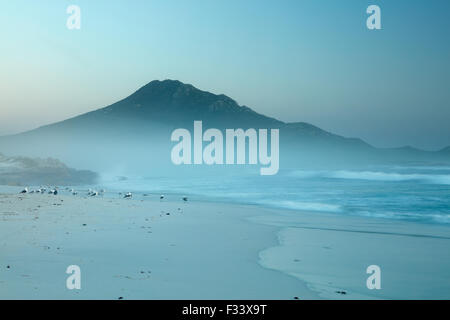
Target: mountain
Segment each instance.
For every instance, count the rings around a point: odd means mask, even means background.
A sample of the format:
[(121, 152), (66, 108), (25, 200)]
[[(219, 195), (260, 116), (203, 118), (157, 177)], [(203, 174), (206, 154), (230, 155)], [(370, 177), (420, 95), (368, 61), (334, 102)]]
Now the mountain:
[[(174, 80), (151, 81), (128, 97), (109, 106), (63, 121), (17, 135), (0, 137), (0, 151), (8, 154), (47, 157), (55, 157), (74, 167), (90, 169), (102, 172), (107, 171), (132, 171), (149, 174), (158, 174), (180, 170), (171, 163), (170, 153), (174, 143), (170, 141), (171, 132), (177, 128), (186, 128), (192, 131), (194, 120), (203, 120), (203, 129), (212, 128), (224, 129), (229, 128), (280, 128), (280, 163), (282, 168), (296, 168), (308, 166), (342, 167), (354, 165), (367, 165), (385, 163), (419, 161), (429, 161), (440, 162), (449, 160), (447, 152), (430, 152), (408, 149), (377, 149), (359, 139), (341, 137), (304, 122), (288, 123), (260, 114), (245, 106), (240, 106), (234, 100), (223, 94), (215, 94), (200, 90), (191, 85)], [(184, 170), (195, 170), (190, 166), (184, 166)]]

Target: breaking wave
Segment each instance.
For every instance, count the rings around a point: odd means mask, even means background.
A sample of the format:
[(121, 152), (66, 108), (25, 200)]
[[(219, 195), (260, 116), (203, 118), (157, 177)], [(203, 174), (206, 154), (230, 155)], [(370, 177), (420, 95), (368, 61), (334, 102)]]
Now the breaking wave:
[(338, 179), (357, 180), (395, 182), (404, 181), (416, 181), (424, 183), (439, 184), (450, 185), (450, 175), (446, 174), (424, 174), (414, 173), (414, 174), (390, 172), (372, 171), (350, 171), (342, 170), (340, 171), (294, 171), (292, 174), (293, 176), (305, 179), (312, 178), (325, 178)]

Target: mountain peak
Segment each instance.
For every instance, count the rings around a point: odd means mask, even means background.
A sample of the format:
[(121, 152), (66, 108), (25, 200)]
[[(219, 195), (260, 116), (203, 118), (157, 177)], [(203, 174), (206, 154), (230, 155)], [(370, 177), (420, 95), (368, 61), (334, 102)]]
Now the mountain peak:
[(182, 86), (193, 86), (189, 84), (185, 84), (178, 80), (166, 79), (164, 80), (154, 80), (148, 83), (142, 87), (138, 90), (146, 90), (160, 88), (170, 89), (171, 88), (178, 88)]
[(218, 95), (198, 89), (190, 84), (186, 84), (177, 80), (166, 79), (161, 81), (157, 80), (152, 81), (142, 87), (125, 100), (131, 100), (135, 102), (144, 102), (149, 103), (156, 102), (168, 104), (172, 104), (182, 102), (194, 103), (202, 105), (207, 104), (213, 104), (214, 102), (219, 100), (239, 107), (237, 103), (232, 99), (222, 94)]
[[(180, 81), (167, 79), (162, 81), (158, 80), (151, 81), (128, 97), (110, 106), (99, 110), (101, 113), (123, 119), (133, 117), (141, 120), (146, 119), (179, 125), (180, 120), (183, 122), (197, 120), (204, 120), (212, 124), (226, 124), (229, 126), (237, 122), (248, 125), (252, 124), (264, 127), (273, 125), (277, 126), (283, 123), (272, 118), (267, 117), (257, 113), (245, 106), (241, 106), (233, 99), (223, 94), (216, 94), (198, 89), (190, 84), (186, 84)], [(90, 114), (90, 116), (95, 116), (95, 112)]]

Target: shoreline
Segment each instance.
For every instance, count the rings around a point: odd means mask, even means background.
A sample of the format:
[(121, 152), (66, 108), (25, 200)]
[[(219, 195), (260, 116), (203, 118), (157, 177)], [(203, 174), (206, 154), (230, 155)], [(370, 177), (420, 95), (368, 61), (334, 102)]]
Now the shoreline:
[[(34, 194), (21, 195), (0, 193), (0, 261), (10, 265), (10, 269), (0, 266), (0, 299), (7, 299), (147, 299), (287, 299), (413, 299), (417, 298), (432, 299), (449, 298), (450, 273), (450, 231), (448, 227), (382, 219), (268, 208), (258, 206), (190, 200), (184, 204), (178, 196), (168, 195), (167, 200), (102, 198), (42, 195)], [(364, 269), (369, 265), (378, 263), (382, 269), (382, 290), (370, 290), (365, 287), (367, 275)], [(75, 264), (82, 269), (82, 290), (65, 289), (66, 267)], [(399, 250), (404, 256), (394, 259)], [(428, 270), (432, 276), (425, 276), (423, 270)], [(419, 262), (426, 257), (427, 264)]]
[[(255, 222), (279, 227), (278, 237), (279, 245), (267, 248), (260, 253), (260, 263), (265, 267), (284, 272), (306, 283), (309, 288), (325, 299), (412, 299), (450, 299), (450, 228), (446, 225), (425, 224), (414, 222), (354, 216), (343, 216), (324, 213), (290, 212), (285, 211), (275, 214), (251, 218)], [(381, 269), (381, 290), (369, 290), (366, 285), (366, 280), (371, 275), (366, 273), (367, 267), (377, 264)]]

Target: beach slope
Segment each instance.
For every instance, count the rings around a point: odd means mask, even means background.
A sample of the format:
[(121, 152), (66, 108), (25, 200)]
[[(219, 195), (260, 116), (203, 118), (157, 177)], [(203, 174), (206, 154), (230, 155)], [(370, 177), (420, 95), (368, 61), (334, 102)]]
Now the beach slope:
[[(0, 299), (304, 299), (414, 299), (418, 298), (433, 299), (449, 298), (450, 278), (450, 228), (431, 225), (293, 211), (273, 210), (256, 206), (236, 205), (192, 200), (185, 202), (178, 196), (167, 196), (162, 202), (157, 195), (135, 196), (130, 201), (117, 195), (105, 197), (29, 194), (21, 195), (0, 193)], [(369, 290), (366, 286), (366, 267), (374, 264), (380, 266), (382, 273), (382, 290)], [(81, 290), (69, 290), (66, 286), (66, 268), (75, 264), (81, 268)]]

